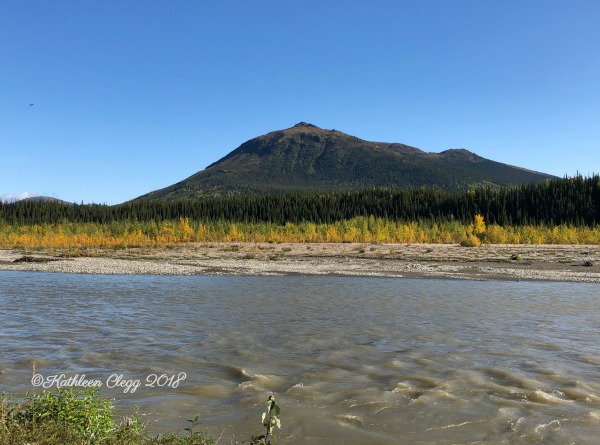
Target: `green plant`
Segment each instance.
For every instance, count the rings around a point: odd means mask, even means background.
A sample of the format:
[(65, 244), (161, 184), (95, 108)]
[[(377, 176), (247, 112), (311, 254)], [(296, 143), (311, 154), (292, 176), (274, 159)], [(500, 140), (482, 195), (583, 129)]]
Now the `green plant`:
[(59, 388), (56, 393), (47, 391), (27, 397), (19, 416), (23, 421), (31, 422), (35, 425), (51, 422), (65, 425), (93, 441), (105, 440), (113, 431), (115, 427), (113, 419), (114, 409), (111, 400), (100, 397), (98, 389), (92, 388), (84, 392), (78, 392), (71, 388)]
[(270, 395), (267, 402), (267, 411), (263, 413), (261, 421), (262, 425), (266, 430), (264, 435), (254, 436), (251, 438), (250, 445), (270, 445), (272, 437), (277, 444), (277, 438), (273, 431), (275, 427), (281, 429), (280, 412), (280, 408), (276, 403), (273, 395)]
[(113, 435), (115, 440), (119, 443), (124, 443), (124, 444), (136, 442), (143, 434), (143, 426), (141, 421), (136, 410), (136, 413), (132, 416), (123, 418), (122, 420), (116, 428)]
[(199, 415), (195, 415), (192, 419), (187, 419), (187, 422), (189, 422), (192, 424), (188, 427), (184, 428), (184, 430), (189, 432), (191, 437), (203, 435), (204, 434), (198, 431), (194, 431), (194, 428), (198, 427), (200, 424), (199, 420)]
[(281, 429), (280, 414), (280, 407), (276, 403), (273, 395), (270, 395), (268, 399), (267, 406), (267, 410), (262, 416), (262, 422), (266, 429), (265, 441), (270, 444), (269, 435), (271, 435), (277, 442), (277, 437), (274, 435), (273, 430), (276, 427)]

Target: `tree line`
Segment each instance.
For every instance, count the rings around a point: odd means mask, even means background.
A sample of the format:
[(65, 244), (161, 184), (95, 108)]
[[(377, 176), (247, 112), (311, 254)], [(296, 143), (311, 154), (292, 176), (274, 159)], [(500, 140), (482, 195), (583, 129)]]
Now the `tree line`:
[(552, 226), (565, 225), (594, 227), (600, 223), (600, 175), (588, 177), (577, 176), (506, 188), (482, 188), (458, 192), (448, 192), (431, 188), (399, 189), (373, 189), (335, 193), (291, 193), (262, 196), (249, 195), (217, 196), (192, 199), (133, 201), (113, 206), (94, 204), (68, 204), (52, 201), (24, 201), (0, 204), (0, 225), (27, 225), (68, 223), (90, 223), (107, 224), (117, 221), (151, 221), (158, 223), (165, 221), (177, 221), (182, 218), (197, 221), (223, 221), (247, 223), (268, 223), (277, 225), (306, 223), (329, 224), (358, 217), (372, 217), (398, 221), (425, 221), (440, 222), (455, 221), (468, 225), (476, 214), (482, 215), (487, 223), (503, 226), (540, 225)]

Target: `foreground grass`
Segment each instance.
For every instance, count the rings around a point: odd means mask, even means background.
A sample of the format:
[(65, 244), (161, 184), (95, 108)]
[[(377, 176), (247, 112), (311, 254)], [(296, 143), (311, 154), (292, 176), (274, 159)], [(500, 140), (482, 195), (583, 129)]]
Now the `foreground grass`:
[(111, 401), (101, 397), (96, 390), (80, 392), (70, 389), (60, 389), (56, 392), (45, 392), (27, 397), (24, 401), (14, 402), (5, 394), (0, 401), (0, 445), (154, 445), (215, 445), (215, 440), (205, 432), (195, 430), (197, 426), (197, 417), (190, 420), (191, 424), (187, 429), (187, 434), (183, 435), (172, 434), (153, 436), (146, 432), (138, 418), (126, 418), (117, 424), (114, 420), (114, 408)]

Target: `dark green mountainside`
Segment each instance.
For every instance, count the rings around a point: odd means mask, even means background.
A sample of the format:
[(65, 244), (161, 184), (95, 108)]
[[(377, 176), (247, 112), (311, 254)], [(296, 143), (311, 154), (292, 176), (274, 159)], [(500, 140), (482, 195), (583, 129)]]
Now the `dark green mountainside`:
[(221, 159), (186, 179), (168, 187), (144, 195), (136, 199), (169, 199), (210, 195), (243, 194), (261, 194), (287, 192), (333, 192), (380, 187), (401, 188), (427, 186), (449, 191), (455, 191), (486, 185), (506, 186), (541, 181), (552, 176), (488, 160), (463, 149), (446, 150), (440, 153), (429, 153), (403, 144), (370, 142), (351, 136), (336, 130), (327, 130), (302, 122), (289, 129), (271, 132), (248, 141)]

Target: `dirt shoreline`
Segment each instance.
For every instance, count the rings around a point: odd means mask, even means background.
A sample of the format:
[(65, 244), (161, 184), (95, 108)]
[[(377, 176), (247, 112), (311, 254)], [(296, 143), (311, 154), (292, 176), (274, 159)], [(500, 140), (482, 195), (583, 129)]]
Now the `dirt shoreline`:
[(136, 248), (113, 250), (94, 249), (83, 251), (47, 251), (25, 252), (18, 250), (0, 250), (0, 270), (36, 271), (85, 274), (150, 274), (173, 275), (317, 275), (468, 279), (473, 280), (527, 280), (600, 282), (600, 245), (486, 245), (476, 248), (435, 244), (363, 244), (341, 243), (336, 244), (252, 243), (190, 243), (154, 248)]

